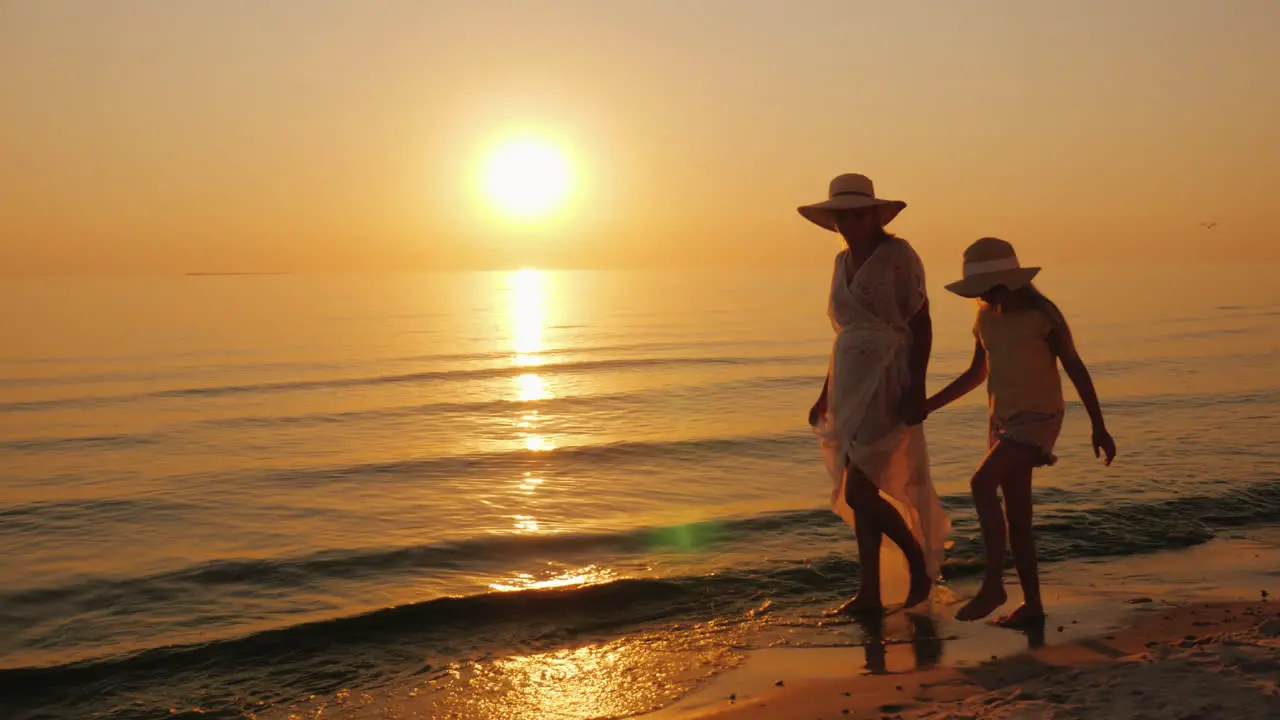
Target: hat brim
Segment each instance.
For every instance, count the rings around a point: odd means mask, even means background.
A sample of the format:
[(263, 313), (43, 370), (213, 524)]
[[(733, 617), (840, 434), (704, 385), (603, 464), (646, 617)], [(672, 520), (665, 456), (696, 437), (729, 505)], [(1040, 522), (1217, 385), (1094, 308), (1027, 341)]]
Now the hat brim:
[(965, 298), (975, 298), (998, 286), (1003, 285), (1011, 289), (1016, 289), (1026, 286), (1039, 272), (1041, 268), (1037, 267), (1023, 267), (1012, 269), (975, 275), (949, 284), (944, 287), (949, 291)]
[(798, 211), (804, 218), (825, 229), (836, 232), (835, 215), (836, 211), (873, 207), (879, 208), (881, 226), (889, 224), (906, 206), (905, 202), (858, 196), (841, 196), (822, 202), (799, 207)]

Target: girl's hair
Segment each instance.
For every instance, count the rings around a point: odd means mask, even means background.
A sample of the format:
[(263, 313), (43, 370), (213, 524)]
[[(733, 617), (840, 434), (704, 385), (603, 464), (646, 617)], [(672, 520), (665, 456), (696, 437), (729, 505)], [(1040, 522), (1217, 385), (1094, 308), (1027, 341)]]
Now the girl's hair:
[(1053, 306), (1053, 302), (1039, 290), (1032, 282), (1028, 282), (1027, 284), (1011, 292), (1029, 306), (1038, 307), (1042, 309), (1046, 306)]
[(1033, 284), (1029, 282), (1025, 285), (1011, 292), (1027, 306), (1039, 310), (1047, 315), (1055, 328), (1070, 333), (1064, 316), (1056, 304), (1045, 295)]
[[(1032, 283), (1028, 282), (1027, 284), (1008, 291), (1018, 299), (1023, 307), (1042, 311), (1049, 319), (1054, 327), (1069, 331), (1065, 318), (1056, 304), (1045, 295)], [(987, 306), (986, 300), (979, 298), (978, 302), (985, 307)]]

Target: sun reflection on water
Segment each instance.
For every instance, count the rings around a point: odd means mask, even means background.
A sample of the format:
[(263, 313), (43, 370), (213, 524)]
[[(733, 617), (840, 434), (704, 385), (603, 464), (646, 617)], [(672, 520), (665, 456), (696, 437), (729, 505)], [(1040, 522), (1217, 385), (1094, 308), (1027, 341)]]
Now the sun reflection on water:
[(539, 528), (537, 520), (533, 516), (527, 515), (513, 515), (512, 517), (515, 521), (515, 527), (518, 531), (531, 533), (538, 532)]
[(546, 452), (555, 449), (554, 444), (544, 436), (536, 434), (528, 434), (525, 439), (525, 445), (526, 449), (532, 452)]
[[(546, 363), (542, 355), (545, 350), (543, 339), (543, 330), (546, 320), (547, 276), (535, 269), (525, 269), (512, 274), (510, 278), (510, 307), (511, 337), (513, 354), (512, 361), (517, 367), (535, 368)], [(516, 423), (517, 433), (526, 450), (537, 453), (555, 449), (552, 440), (537, 430), (541, 417), (536, 409), (522, 415)], [(524, 404), (550, 399), (554, 397), (543, 374), (535, 372), (523, 372), (514, 378), (516, 400)]]
[(420, 711), (434, 717), (463, 717), (475, 720), (506, 720), (510, 718), (537, 718), (561, 720), (585, 720), (602, 717), (630, 717), (668, 705), (712, 675), (740, 664), (744, 656), (738, 648), (753, 625), (742, 622), (717, 622), (666, 630), (636, 633), (620, 639), (480, 662), (455, 664), (414, 689), (415, 702), (400, 709)]
[(533, 373), (526, 373), (515, 377), (518, 401), (527, 402), (548, 399), (552, 397), (540, 375)]
[(532, 495), (535, 490), (545, 481), (539, 477), (533, 477), (531, 472), (525, 472), (524, 477), (518, 487), (527, 495)]
[(543, 329), (545, 322), (545, 303), (546, 277), (540, 271), (533, 269), (526, 269), (514, 273), (511, 279), (511, 315), (513, 348), (517, 365), (540, 365), (543, 361), (538, 355), (544, 351), (543, 340)]
[[(547, 375), (533, 371), (545, 363), (542, 355), (546, 350), (543, 335), (546, 318), (548, 276), (537, 270), (527, 269), (511, 274), (507, 281), (510, 294), (509, 316), (512, 363), (521, 370), (513, 379), (515, 400), (520, 403), (535, 403), (553, 398)], [(544, 513), (535, 492), (548, 478), (529, 469), (519, 476), (515, 487), (510, 492), (515, 502), (508, 506), (510, 526), (500, 532), (526, 535), (555, 532), (537, 519)], [(547, 419), (539, 410), (526, 405), (512, 421), (514, 439), (523, 450), (533, 454), (524, 462), (536, 462), (538, 454), (555, 450), (554, 438), (539, 426), (546, 425)], [(530, 576), (518, 576), (508, 584), (495, 585), (494, 589), (524, 589), (528, 587), (555, 587), (580, 584), (587, 579), (574, 576), (537, 580)]]
[(530, 590), (551, 589), (602, 584), (618, 579), (617, 574), (610, 570), (591, 565), (540, 579), (529, 573), (515, 573), (511, 579), (505, 582), (489, 584), (490, 589), (500, 592), (510, 592)]

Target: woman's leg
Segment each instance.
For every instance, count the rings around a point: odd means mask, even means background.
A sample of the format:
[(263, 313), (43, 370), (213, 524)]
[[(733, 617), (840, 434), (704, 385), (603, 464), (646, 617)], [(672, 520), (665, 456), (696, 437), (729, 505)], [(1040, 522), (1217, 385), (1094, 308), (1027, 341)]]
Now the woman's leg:
[[(879, 589), (879, 557), (880, 533), (886, 536), (898, 546), (908, 561), (911, 583), (905, 605), (911, 607), (927, 599), (932, 587), (932, 579), (929, 575), (923, 551), (898, 510), (881, 495), (878, 488), (857, 467), (851, 466), (847, 469), (846, 500), (855, 511), (855, 524), (859, 523), (859, 518), (869, 518), (876, 533), (874, 540), (876, 553), (875, 584)], [(864, 557), (860, 539), (860, 559)]]
[(1038, 576), (1038, 563), (1035, 542), (1032, 529), (1032, 467), (1027, 467), (1024, 471), (1009, 474), (1002, 485), (1007, 518), (1009, 539), (1015, 566), (1023, 593), (1023, 603), (1011, 613), (997, 621), (1003, 625), (1012, 626), (1044, 616)]
[[(881, 534), (867, 489), (870, 483), (856, 467), (849, 465), (846, 469), (845, 500), (853, 510), (860, 569), (860, 580), (857, 594), (837, 610), (843, 613), (855, 613), (881, 610), (883, 606), (881, 595), (880, 577), (881, 571), (880, 562)], [(871, 485), (871, 489), (878, 499), (878, 491)]]
[(985, 570), (983, 583), (977, 595), (957, 613), (957, 620), (970, 621), (985, 617), (1002, 605), (1007, 599), (1003, 584), (1006, 537), (1006, 518), (997, 492), (1007, 479), (1029, 473), (1034, 464), (1037, 451), (1027, 446), (1001, 439), (990, 451), (971, 480), (971, 492), (980, 524), (985, 548)]

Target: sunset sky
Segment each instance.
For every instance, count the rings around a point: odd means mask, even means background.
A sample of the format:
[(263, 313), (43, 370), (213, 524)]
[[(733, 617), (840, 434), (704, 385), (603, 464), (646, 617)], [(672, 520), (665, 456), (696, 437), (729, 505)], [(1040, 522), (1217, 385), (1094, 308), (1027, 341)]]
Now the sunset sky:
[[(829, 177), (844, 170), (870, 174), (881, 194), (910, 203), (893, 227), (931, 260), (955, 263), (964, 244), (983, 234), (1012, 240), (1028, 262), (1280, 261), (1280, 42), (1280, 3), (1273, 0), (1074, 0), (1070, 2), (899, 0), (510, 0), (0, 0), (0, 273), (379, 270), (730, 264), (748, 266), (826, 262), (835, 241), (797, 216), (795, 205), (824, 198)], [(514, 221), (485, 201), (480, 175), (488, 151), (514, 138), (532, 138), (562, 150), (571, 175), (564, 205), (539, 222)]]

